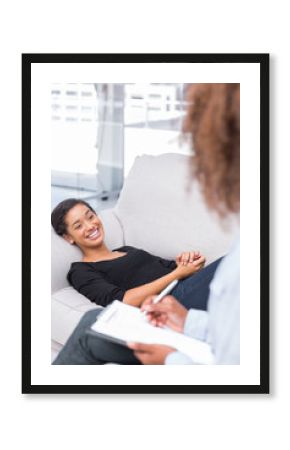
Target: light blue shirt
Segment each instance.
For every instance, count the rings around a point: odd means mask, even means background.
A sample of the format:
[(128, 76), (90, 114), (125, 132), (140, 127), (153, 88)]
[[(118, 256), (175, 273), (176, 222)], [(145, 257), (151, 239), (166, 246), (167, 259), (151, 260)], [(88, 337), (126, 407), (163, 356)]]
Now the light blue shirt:
[[(189, 310), (185, 323), (184, 330), (184, 334), (206, 342), (210, 344), (214, 357), (214, 364), (226, 364), (234, 365), (240, 363), (240, 242), (238, 238), (235, 242), (229, 254), (222, 260), (217, 269), (213, 279), (210, 285), (210, 292), (208, 304), (208, 311), (204, 311), (193, 309)], [(173, 352), (166, 357), (165, 364), (196, 364), (189, 357), (179, 352)]]

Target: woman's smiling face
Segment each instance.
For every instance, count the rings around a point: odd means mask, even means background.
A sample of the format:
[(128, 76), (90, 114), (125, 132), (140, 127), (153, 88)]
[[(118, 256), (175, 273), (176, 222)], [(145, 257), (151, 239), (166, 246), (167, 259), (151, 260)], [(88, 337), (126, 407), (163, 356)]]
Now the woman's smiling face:
[(98, 246), (103, 243), (104, 235), (104, 231), (103, 226), (100, 220), (96, 214), (85, 205), (80, 203), (76, 205), (68, 211), (65, 217), (65, 222), (67, 227), (67, 231), (64, 237), (66, 240), (72, 244), (74, 243), (82, 249), (88, 247), (93, 247)]

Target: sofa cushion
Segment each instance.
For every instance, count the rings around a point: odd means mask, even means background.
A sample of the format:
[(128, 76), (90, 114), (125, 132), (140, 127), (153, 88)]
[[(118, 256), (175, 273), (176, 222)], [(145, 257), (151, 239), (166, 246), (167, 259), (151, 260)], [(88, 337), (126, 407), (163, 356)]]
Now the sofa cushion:
[(142, 248), (154, 254), (167, 258), (174, 258), (180, 251), (198, 250), (207, 257), (207, 264), (227, 252), (237, 228), (232, 219), (222, 223), (215, 214), (208, 210), (200, 191), (198, 182), (190, 177), (189, 156), (177, 154), (163, 154), (158, 156), (144, 155), (136, 158), (135, 162), (125, 182), (116, 208), (116, 212), (123, 226), (125, 239), (125, 244)]
[(101, 307), (90, 301), (71, 287), (66, 287), (52, 294), (52, 318), (51, 339), (63, 345), (64, 345), (70, 335), (85, 312), (94, 309), (100, 308)]

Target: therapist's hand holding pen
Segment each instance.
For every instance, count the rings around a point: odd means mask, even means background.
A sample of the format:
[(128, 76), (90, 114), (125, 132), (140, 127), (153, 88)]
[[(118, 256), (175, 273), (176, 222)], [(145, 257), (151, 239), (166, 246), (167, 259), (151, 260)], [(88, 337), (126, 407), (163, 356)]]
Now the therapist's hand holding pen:
[(184, 328), (185, 321), (188, 313), (188, 310), (182, 305), (171, 295), (167, 295), (156, 303), (153, 301), (159, 296), (152, 296), (147, 298), (143, 303), (140, 310), (146, 312), (146, 316), (148, 320), (152, 325), (160, 327), (164, 327), (166, 326), (177, 332), (183, 332)]

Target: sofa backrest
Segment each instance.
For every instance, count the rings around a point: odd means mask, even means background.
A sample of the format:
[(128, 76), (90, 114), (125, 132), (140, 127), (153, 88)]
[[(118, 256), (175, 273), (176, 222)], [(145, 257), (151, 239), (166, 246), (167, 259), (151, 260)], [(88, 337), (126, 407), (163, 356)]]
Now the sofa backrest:
[(178, 154), (164, 154), (157, 156), (144, 155), (137, 157), (131, 170), (127, 177), (115, 210), (124, 229), (125, 244), (135, 246), (165, 258), (174, 258), (180, 251), (198, 250), (206, 256), (208, 263), (225, 254), (226, 254), (237, 231), (237, 221), (232, 218), (225, 223), (218, 219), (217, 215), (208, 210), (200, 191), (198, 182), (192, 179), (190, 172), (189, 156)]

